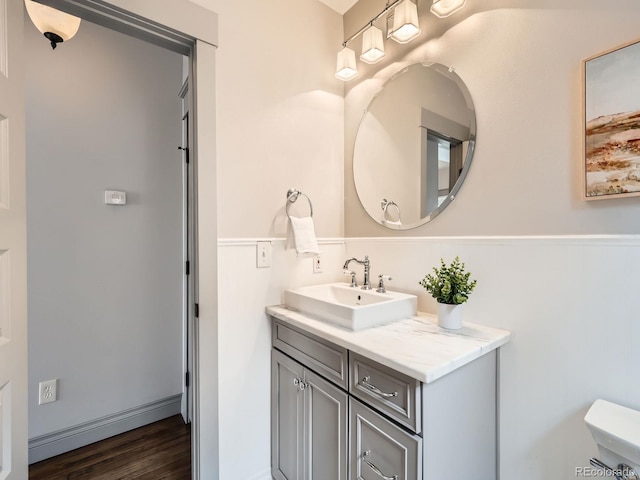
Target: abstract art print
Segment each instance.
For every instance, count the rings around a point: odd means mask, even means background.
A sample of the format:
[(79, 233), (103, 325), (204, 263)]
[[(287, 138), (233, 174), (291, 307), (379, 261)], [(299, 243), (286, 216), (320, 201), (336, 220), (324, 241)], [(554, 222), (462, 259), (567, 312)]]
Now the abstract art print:
[(585, 117), (584, 138), (585, 186), (584, 195), (586, 199), (613, 198), (640, 195), (640, 40), (584, 60), (584, 109)]

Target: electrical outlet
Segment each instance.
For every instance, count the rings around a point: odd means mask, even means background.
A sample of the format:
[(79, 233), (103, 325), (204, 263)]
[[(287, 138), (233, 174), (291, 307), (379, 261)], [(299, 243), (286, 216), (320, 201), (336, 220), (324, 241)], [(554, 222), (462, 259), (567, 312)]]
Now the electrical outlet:
[(257, 241), (256, 258), (256, 268), (267, 268), (271, 266), (272, 258), (272, 249), (271, 242), (265, 241)]
[(57, 401), (57, 379), (45, 381), (39, 383), (39, 405), (40, 405)]
[(313, 273), (322, 273), (323, 269), (321, 268), (323, 267), (322, 258), (320, 254), (313, 256)]

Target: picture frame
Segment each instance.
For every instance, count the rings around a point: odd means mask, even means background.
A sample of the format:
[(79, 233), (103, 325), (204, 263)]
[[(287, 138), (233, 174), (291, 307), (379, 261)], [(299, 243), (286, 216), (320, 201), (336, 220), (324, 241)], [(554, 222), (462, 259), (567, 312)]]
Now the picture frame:
[(583, 180), (583, 196), (585, 200), (607, 199), (640, 196), (640, 38), (583, 60)]

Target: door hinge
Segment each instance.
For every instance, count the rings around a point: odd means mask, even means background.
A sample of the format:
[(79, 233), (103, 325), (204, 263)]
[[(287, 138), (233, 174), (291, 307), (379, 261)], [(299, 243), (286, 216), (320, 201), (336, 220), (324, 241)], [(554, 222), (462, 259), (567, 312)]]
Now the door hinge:
[(190, 372), (187, 371), (185, 374), (185, 386), (188, 388), (190, 385)]
[(199, 318), (199, 304), (197, 303), (195, 303), (194, 312), (195, 317), (198, 318)]
[(190, 262), (188, 261), (186, 261), (186, 275), (190, 275)]

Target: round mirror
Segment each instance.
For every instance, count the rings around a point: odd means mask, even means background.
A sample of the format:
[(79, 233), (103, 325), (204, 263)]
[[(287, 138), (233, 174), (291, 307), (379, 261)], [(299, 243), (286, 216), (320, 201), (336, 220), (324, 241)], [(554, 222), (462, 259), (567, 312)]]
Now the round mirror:
[(414, 228), (428, 222), (442, 212), (455, 197), (462, 184), (470, 165), (475, 145), (476, 131), (475, 113), (470, 94), (460, 77), (451, 69), (439, 64), (416, 64), (406, 68), (388, 80), (374, 97), (365, 112), (358, 130), (354, 147), (353, 166), (354, 180), (358, 196), (366, 212), (377, 222), (391, 229), (402, 230)]

